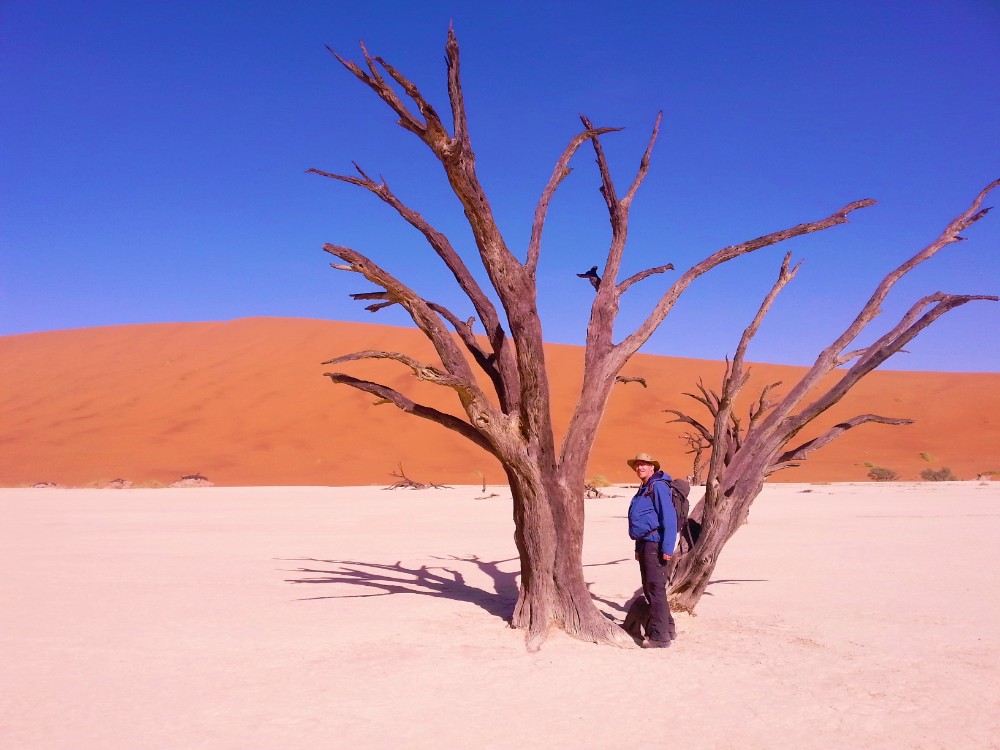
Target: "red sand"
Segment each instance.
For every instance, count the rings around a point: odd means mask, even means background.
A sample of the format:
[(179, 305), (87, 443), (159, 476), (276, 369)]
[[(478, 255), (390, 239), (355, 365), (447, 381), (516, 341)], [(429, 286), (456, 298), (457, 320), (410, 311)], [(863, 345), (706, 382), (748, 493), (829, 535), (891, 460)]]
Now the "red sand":
[[(48, 481), (66, 486), (98, 486), (117, 477), (152, 486), (199, 472), (218, 485), (351, 485), (388, 483), (399, 465), (416, 481), (446, 483), (504, 482), (499, 465), (479, 449), (432, 423), (403, 414), (390, 405), (372, 406), (374, 398), (323, 379), (323, 359), (371, 347), (405, 352), (433, 362), (429, 346), (418, 330), (317, 320), (264, 318), (222, 322), (121, 326), (0, 337), (0, 442), (3, 457), (0, 486), (21, 486)], [(858, 428), (810, 458), (801, 468), (775, 474), (773, 481), (864, 481), (868, 462), (898, 471), (902, 480), (916, 480), (923, 469), (947, 466), (961, 479), (1000, 468), (1000, 374), (885, 372), (874, 372), (824, 420), (823, 426), (866, 411), (918, 420), (907, 428), (871, 425)], [(689, 474), (691, 463), (679, 438), (681, 425), (668, 425), (664, 408), (683, 408), (699, 416), (698, 405), (680, 394), (692, 390), (700, 376), (711, 386), (719, 381), (721, 363), (639, 354), (623, 374), (647, 378), (648, 390), (635, 383), (617, 386), (594, 449), (587, 475), (618, 481), (632, 480), (622, 458), (639, 450), (655, 451), (673, 474)], [(557, 419), (566, 424), (579, 387), (582, 348), (552, 345), (547, 353)], [(455, 413), (457, 403), (444, 389), (415, 381), (405, 367), (388, 361), (346, 365), (343, 370), (380, 379), (422, 400)], [(755, 396), (762, 384), (780, 379), (788, 387), (805, 369), (755, 364), (747, 396)]]

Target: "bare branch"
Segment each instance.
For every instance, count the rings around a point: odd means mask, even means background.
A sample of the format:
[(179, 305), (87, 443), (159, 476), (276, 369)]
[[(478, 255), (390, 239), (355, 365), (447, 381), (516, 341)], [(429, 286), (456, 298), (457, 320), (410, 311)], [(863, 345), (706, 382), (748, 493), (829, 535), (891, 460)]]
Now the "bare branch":
[(665, 409), (664, 412), (675, 415), (676, 418), (671, 420), (667, 423), (682, 423), (690, 425), (700, 434), (702, 438), (711, 444), (712, 438), (712, 432), (707, 429), (704, 425), (689, 415), (678, 410), (670, 409)]
[(426, 129), (424, 124), (420, 122), (418, 118), (410, 112), (398, 97), (394, 91), (377, 72), (373, 60), (362, 42), (361, 47), (370, 73), (366, 73), (357, 64), (342, 57), (327, 45), (328, 51), (346, 68), (360, 80), (372, 89), (400, 117), (399, 124), (406, 129), (423, 137)]
[(474, 406), (476, 412), (490, 412), (492, 420), (500, 418), (476, 383), (468, 363), (436, 312), (415, 292), (365, 256), (347, 247), (326, 244), (323, 249), (349, 263), (352, 268), (374, 284), (386, 290), (387, 298), (396, 302), (406, 309), (413, 321), (433, 344), (443, 365), (449, 374), (467, 386), (461, 393), (463, 405), (467, 411)]
[(850, 342), (854, 340), (877, 314), (890, 290), (903, 276), (947, 246), (965, 239), (959, 234), (987, 214), (989, 209), (981, 209), (981, 205), (987, 194), (1000, 185), (1000, 180), (996, 180), (979, 193), (968, 209), (952, 220), (936, 239), (905, 262), (885, 276), (859, 314), (838, 339), (820, 355), (817, 362), (826, 373), (830, 370), (837, 357)]
[(650, 165), (650, 159), (653, 147), (657, 138), (663, 114), (661, 110), (658, 114), (646, 149), (641, 159), (639, 169), (629, 189), (621, 202), (627, 207), (630, 205), (638, 189), (648, 173)]
[(469, 383), (448, 374), (436, 367), (419, 361), (403, 353), (374, 350), (368, 350), (340, 356), (321, 362), (325, 365), (335, 365), (353, 361), (372, 359), (389, 359), (405, 365), (410, 368), (418, 379), (444, 386), (463, 393), (465, 397), (471, 399), (476, 395), (470, 392)]
[(845, 353), (837, 357), (834, 361), (834, 368), (841, 367), (866, 353), (867, 348), (863, 348), (861, 349), (854, 350)]
[[(900, 350), (920, 332), (948, 311), (972, 301), (1000, 301), (997, 296), (975, 295), (950, 295), (938, 293), (923, 298), (913, 305), (894, 328), (869, 347), (850, 370), (824, 394), (794, 417), (786, 420), (784, 427), (789, 437), (840, 400), (859, 380)], [(782, 402), (782, 408), (786, 408), (787, 397)], [(923, 312), (932, 302), (934, 306)]]
[[(436, 312), (449, 322), (483, 372), (489, 377), (500, 399), (502, 408), (509, 407), (510, 401), (504, 397), (509, 387), (505, 382), (502, 374), (496, 364), (497, 356), (483, 349), (473, 332), (475, 318), (471, 317), (463, 321), (445, 307), (437, 303), (428, 301), (427, 306)], [(512, 373), (516, 377), (516, 370)]]
[(826, 218), (777, 231), (752, 240), (720, 249), (685, 272), (663, 296), (640, 327), (615, 347), (617, 360), (624, 362), (644, 344), (667, 315), (680, 295), (695, 279), (723, 263), (735, 258), (784, 241), (846, 223), (850, 212), (876, 204), (873, 199), (865, 199), (848, 204)]
[[(740, 421), (733, 413), (735, 402), (749, 378), (749, 372), (744, 370), (745, 354), (751, 340), (756, 335), (763, 320), (780, 291), (794, 278), (799, 266), (789, 270), (791, 254), (787, 252), (783, 259), (777, 280), (766, 295), (753, 319), (742, 335), (731, 364), (727, 361), (726, 372), (723, 379), (716, 420), (715, 440), (710, 465), (710, 474), (717, 476), (723, 465), (722, 461), (728, 464), (732, 457), (742, 446), (743, 440)], [(752, 406), (750, 424), (754, 426), (764, 407), (764, 400), (769, 389), (765, 388), (758, 402), (759, 408), (755, 415)], [(720, 425), (727, 425), (732, 421), (732, 429), (721, 430)]]
[[(913, 305), (896, 326), (863, 351), (852, 370), (864, 368), (872, 369), (882, 363), (892, 355), (901, 351), (903, 346), (914, 338), (917, 333), (946, 312), (972, 301), (998, 301), (998, 297), (990, 295), (953, 295), (938, 293), (923, 298)], [(937, 304), (918, 321), (918, 316), (925, 307), (932, 303)], [(873, 360), (877, 360), (873, 367), (868, 367)]]
[(663, 273), (670, 270), (674, 270), (674, 265), (670, 263), (669, 264), (648, 269), (640, 272), (622, 281), (618, 286), (617, 292), (620, 297), (623, 294), (633, 285), (652, 275)]
[(588, 125), (586, 130), (576, 135), (566, 147), (556, 164), (536, 207), (526, 259), (526, 267), (532, 275), (537, 268), (540, 252), (542, 232), (549, 205), (559, 185), (572, 171), (568, 164), (582, 144), (589, 139), (595, 139), (599, 135), (620, 130), (620, 128), (605, 128), (595, 129)]
[(634, 377), (624, 376), (618, 375), (620, 376), (616, 376), (615, 382), (624, 384), (627, 383), (637, 383), (641, 384), (644, 388), (648, 388), (647, 382), (644, 378), (640, 377)]
[[(604, 198), (609, 210), (613, 217), (617, 207), (618, 203), (616, 192), (604, 152), (601, 144), (599, 138), (594, 138), (592, 142), (602, 181), (600, 192)], [(595, 129), (591, 121), (585, 116), (581, 114), (580, 119), (589, 132)]]
[(384, 385), (364, 380), (342, 373), (328, 373), (323, 374), (334, 383), (343, 384), (374, 395), (387, 402), (391, 402), (403, 411), (439, 424), (460, 434), (496, 457), (496, 451), (483, 435), (470, 424), (454, 416), (415, 402), (394, 389)]
[(751, 405), (749, 412), (750, 418), (747, 427), (747, 434), (755, 427), (760, 418), (778, 402), (768, 399), (768, 394), (775, 388), (781, 385), (781, 380), (767, 385), (763, 388), (756, 404)]
[[(701, 394), (700, 397), (690, 393), (683, 393), (686, 395), (704, 404), (714, 416), (717, 412), (718, 405), (721, 400), (720, 395), (713, 390), (706, 387), (703, 380), (700, 377), (696, 386)], [(729, 364), (727, 360), (726, 367), (726, 373), (728, 376), (729, 368)]]
[(446, 235), (436, 230), (422, 215), (406, 206), (391, 190), (384, 180), (377, 184), (356, 164), (354, 166), (362, 178), (330, 173), (311, 168), (308, 172), (358, 186), (370, 191), (395, 210), (408, 223), (420, 232), (451, 272), (457, 283), (472, 303), (484, 327), (493, 352), (493, 358), (486, 356), (478, 345), (471, 346), (472, 336), (463, 336), (463, 341), (481, 367), (489, 360), (489, 368), (484, 367), (494, 386), (503, 408), (507, 410), (517, 409), (519, 376), (507, 336), (496, 309), (450, 242)]
[(375, 292), (351, 293), (349, 296), (356, 301), (367, 300), (384, 300), (388, 299), (388, 293), (384, 290)]
[[(846, 392), (866, 374), (899, 351), (922, 330), (947, 311), (974, 300), (996, 301), (996, 297), (936, 294), (923, 298), (913, 305), (896, 326), (870, 346), (846, 355), (841, 355), (847, 344), (854, 340), (879, 312), (882, 302), (898, 280), (948, 245), (961, 240), (959, 233), (983, 217), (988, 209), (980, 209), (985, 196), (1000, 184), (998, 179), (981, 191), (968, 208), (952, 221), (934, 241), (884, 277), (860, 313), (838, 338), (819, 354), (812, 367), (761, 422), (759, 429), (766, 434), (782, 435), (784, 440), (790, 439), (806, 424), (841, 399)], [(790, 416), (817, 383), (837, 366), (853, 359), (858, 360), (836, 384), (797, 415)], [(918, 319), (924, 309), (932, 303), (936, 304)]]
[[(607, 204), (612, 231), (612, 238), (602, 278), (613, 282), (619, 273), (627, 235), (631, 202), (648, 172), (651, 152), (657, 136), (662, 116), (661, 111), (657, 116), (649, 142), (640, 163), (639, 170), (625, 197), (619, 200), (602, 146), (598, 137), (591, 138), (602, 180), (600, 191)], [(593, 305), (588, 332), (588, 350), (604, 352), (610, 345), (610, 339), (616, 315), (616, 306), (609, 306), (606, 300), (613, 299), (618, 286), (608, 284), (609, 289), (603, 296), (600, 292)], [(581, 120), (588, 129), (594, 129), (591, 120), (581, 115)], [(602, 303), (597, 302), (603, 297)]]
[(801, 264), (797, 264), (794, 268), (789, 269), (791, 253), (786, 253), (782, 262), (778, 278), (762, 302), (752, 322), (744, 331), (733, 358), (733, 373), (742, 372), (746, 350), (751, 340), (756, 335), (763, 320), (780, 291), (794, 278)]
[(436, 146), (444, 151), (454, 143), (433, 107), (424, 98), (417, 87), (399, 71), (392, 66), (381, 57), (376, 55), (375, 59), (403, 89), (410, 98), (417, 106), (425, 121), (424, 127), (420, 133), (422, 139), (430, 145), (434, 142)]
[(908, 419), (890, 418), (872, 414), (865, 414), (837, 424), (821, 435), (794, 448), (786, 451), (775, 459), (768, 470), (767, 474), (786, 468), (790, 468), (790, 462), (798, 462), (803, 460), (814, 451), (828, 444), (849, 430), (857, 426), (868, 423), (876, 423), (890, 425), (904, 425), (913, 424), (914, 420)]
[(464, 146), (469, 143), (468, 127), (464, 99), (461, 88), (460, 73), (459, 47), (453, 29), (450, 25), (446, 47), (446, 57), (448, 73), (448, 86), (449, 96), (453, 117), (453, 131), (456, 140)]

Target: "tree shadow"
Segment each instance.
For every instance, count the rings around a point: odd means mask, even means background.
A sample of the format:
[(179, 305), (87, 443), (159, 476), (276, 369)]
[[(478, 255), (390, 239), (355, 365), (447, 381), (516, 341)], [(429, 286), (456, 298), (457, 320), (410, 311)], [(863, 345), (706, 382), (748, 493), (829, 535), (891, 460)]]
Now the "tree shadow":
[(706, 584), (706, 588), (702, 594), (706, 596), (713, 596), (714, 594), (707, 589), (710, 587), (719, 584), (726, 584), (728, 585), (740, 583), (757, 582), (766, 582), (770, 579), (717, 579), (715, 580), (711, 580)]
[[(285, 579), (290, 584), (330, 584), (365, 589), (366, 593), (340, 593), (300, 598), (299, 601), (350, 598), (359, 598), (400, 594), (414, 594), (466, 602), (480, 607), (491, 615), (510, 623), (518, 597), (520, 570), (505, 571), (500, 567), (509, 563), (519, 564), (517, 557), (499, 560), (484, 560), (475, 555), (461, 557), (457, 556), (437, 557), (433, 559), (455, 562), (454, 566), (431, 566), (407, 567), (400, 561), (391, 564), (346, 560), (328, 560), (313, 558), (277, 558), (283, 561), (317, 563), (324, 567), (300, 567), (286, 572), (310, 575)], [(492, 580), (494, 591), (490, 591), (468, 583), (464, 574), (458, 568), (462, 565), (471, 565)], [(622, 605), (595, 596), (594, 600), (612, 608), (624, 612)], [(590, 567), (617, 564), (626, 560), (615, 560), (604, 563), (584, 565)]]
[(293, 584), (332, 584), (367, 589), (370, 593), (342, 593), (301, 598), (300, 601), (381, 596), (396, 594), (414, 594), (451, 599), (475, 604), (494, 616), (509, 622), (518, 596), (520, 571), (503, 571), (500, 566), (506, 563), (518, 562), (518, 558), (489, 561), (473, 555), (465, 557), (451, 556), (437, 559), (473, 565), (493, 580), (493, 592), (468, 584), (465, 576), (457, 567), (433, 566), (406, 567), (401, 561), (391, 564), (346, 560), (325, 560), (313, 558), (295, 558), (290, 561), (319, 563), (330, 568), (301, 567), (289, 572), (314, 574), (285, 580)]
[[(586, 584), (588, 591), (594, 601), (603, 605), (609, 609), (618, 611), (624, 615), (628, 610), (628, 606), (630, 599), (622, 605), (609, 599), (599, 596), (593, 592), (593, 582), (588, 581)], [(583, 568), (615, 565), (632, 561), (628, 558), (621, 558), (623, 559), (614, 560), (602, 563), (583, 564)], [(609, 619), (616, 620), (610, 613), (605, 611), (603, 614)], [(639, 592), (641, 595), (641, 588)]]

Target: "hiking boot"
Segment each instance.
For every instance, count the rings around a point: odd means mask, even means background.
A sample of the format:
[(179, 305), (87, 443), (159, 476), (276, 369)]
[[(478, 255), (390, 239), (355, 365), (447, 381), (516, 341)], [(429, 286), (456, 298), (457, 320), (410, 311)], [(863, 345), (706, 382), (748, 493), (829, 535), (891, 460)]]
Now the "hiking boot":
[(660, 640), (644, 639), (641, 644), (642, 648), (646, 649), (663, 648), (667, 648), (671, 645), (671, 641), (667, 640)]

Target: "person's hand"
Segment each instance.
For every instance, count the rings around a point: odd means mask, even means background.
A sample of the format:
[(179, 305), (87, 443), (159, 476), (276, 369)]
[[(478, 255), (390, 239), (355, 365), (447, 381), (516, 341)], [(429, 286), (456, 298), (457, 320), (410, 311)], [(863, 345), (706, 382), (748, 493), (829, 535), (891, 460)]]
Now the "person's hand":
[(665, 561), (670, 561), (668, 560), (672, 559), (672, 555), (665, 553), (662, 554), (662, 559)]
[(636, 561), (640, 560), (640, 554), (637, 550), (634, 555)]

